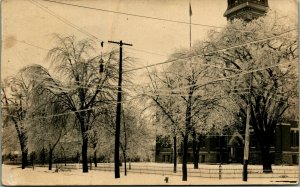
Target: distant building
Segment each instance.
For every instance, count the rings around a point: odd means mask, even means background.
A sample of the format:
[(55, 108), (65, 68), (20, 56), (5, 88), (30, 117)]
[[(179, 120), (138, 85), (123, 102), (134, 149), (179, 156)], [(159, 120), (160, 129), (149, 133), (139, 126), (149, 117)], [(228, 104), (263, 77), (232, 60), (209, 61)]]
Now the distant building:
[[(243, 163), (243, 151), (244, 147), (243, 143), (244, 135), (237, 132), (235, 132), (230, 135), (210, 135), (203, 138), (201, 144), (199, 158), (199, 163)], [(275, 130), (275, 141), (271, 147), (272, 163), (275, 164), (298, 164), (299, 156), (299, 134), (298, 121), (292, 121), (288, 123), (282, 123), (278, 124)], [(173, 159), (173, 149), (172, 145), (171, 138), (165, 137), (157, 137), (156, 149), (155, 154), (155, 162), (161, 162), (172, 163)], [(253, 130), (251, 130), (250, 138), (250, 142), (249, 161), (250, 164), (261, 164), (261, 153), (258, 146)], [(190, 141), (188, 152), (188, 162), (193, 163), (192, 145)], [(179, 148), (178, 153), (178, 161), (181, 162), (182, 150), (183, 149)]]
[(268, 10), (268, 0), (227, 0), (228, 4), (228, 7), (224, 14), (224, 15), (227, 19), (228, 20), (232, 20), (236, 18), (240, 19), (244, 19), (246, 21), (250, 21), (266, 14)]

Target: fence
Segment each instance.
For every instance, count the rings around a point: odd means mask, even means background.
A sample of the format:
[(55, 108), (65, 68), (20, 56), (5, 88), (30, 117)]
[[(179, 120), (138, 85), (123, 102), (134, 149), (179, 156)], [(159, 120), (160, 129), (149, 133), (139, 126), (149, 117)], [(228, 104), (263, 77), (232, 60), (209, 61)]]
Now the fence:
[[(214, 168), (204, 168), (200, 167), (199, 169), (187, 168), (187, 173), (189, 177), (213, 178), (223, 179), (227, 179), (242, 178), (242, 168), (228, 168), (231, 165), (227, 165), (227, 168), (221, 167), (216, 165)], [(162, 166), (154, 165), (156, 166), (146, 165), (131, 165), (130, 170), (127, 164), (127, 173), (154, 174), (159, 175), (178, 176), (182, 176), (182, 171), (181, 167), (177, 167), (177, 171), (175, 174), (173, 171), (173, 167), (167, 166)], [(287, 178), (285, 179), (292, 178), (299, 178), (299, 173), (298, 168), (296, 169), (280, 168), (276, 167), (278, 168), (273, 168), (273, 173), (269, 173), (267, 174), (262, 172), (262, 169), (256, 168), (248, 168), (248, 178)], [(99, 163), (97, 167), (92, 166), (92, 170), (101, 171), (114, 172), (114, 165), (111, 163)], [(57, 167), (61, 168), (62, 170), (66, 170), (81, 169), (83, 165), (75, 164), (67, 164), (66, 166), (63, 164), (57, 164)], [(124, 172), (124, 164), (120, 169), (121, 172)], [(54, 167), (56, 166), (54, 163)]]

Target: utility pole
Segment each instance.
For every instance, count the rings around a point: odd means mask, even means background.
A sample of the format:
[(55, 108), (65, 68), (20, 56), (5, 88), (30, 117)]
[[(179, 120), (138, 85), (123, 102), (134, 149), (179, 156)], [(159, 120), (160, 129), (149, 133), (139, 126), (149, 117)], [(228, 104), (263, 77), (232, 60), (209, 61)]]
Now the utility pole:
[(250, 119), (251, 101), (251, 96), (252, 78), (252, 72), (249, 76), (250, 86), (248, 98), (247, 108), (246, 113), (246, 124), (245, 135), (244, 152), (243, 172), (243, 181), (247, 181), (248, 175), (248, 168), (247, 170), (249, 159), (248, 161), (249, 153), (249, 149), (250, 131)]
[(120, 170), (119, 166), (120, 162), (119, 157), (119, 153), (120, 135), (120, 129), (121, 115), (121, 111), (122, 93), (122, 52), (122, 46), (125, 45), (132, 46), (132, 44), (124, 43), (123, 43), (121, 39), (120, 42), (110, 41), (107, 42), (117, 44), (120, 46), (120, 51), (119, 74), (118, 85), (117, 104), (116, 124), (115, 139), (115, 145), (114, 162), (115, 174), (115, 178), (120, 178)]

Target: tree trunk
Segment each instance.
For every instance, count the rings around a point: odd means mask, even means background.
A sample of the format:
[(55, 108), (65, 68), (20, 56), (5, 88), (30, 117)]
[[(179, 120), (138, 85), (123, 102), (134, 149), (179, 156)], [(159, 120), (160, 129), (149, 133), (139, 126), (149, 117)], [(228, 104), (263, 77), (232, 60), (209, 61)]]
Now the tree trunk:
[(49, 151), (49, 165), (48, 170), (52, 170), (52, 165), (53, 155), (53, 151), (51, 148)]
[(92, 170), (92, 156), (90, 156), (90, 170)]
[(86, 135), (81, 136), (83, 137), (82, 152), (82, 164), (83, 172), (86, 173), (88, 172), (88, 158), (87, 154), (88, 146), (88, 139)]
[(266, 146), (267, 147), (262, 147), (261, 153), (263, 165), (263, 173), (272, 173), (272, 158), (270, 152), (270, 148)]
[(126, 159), (126, 152), (124, 149), (123, 153), (124, 161), (124, 175), (127, 176), (127, 172)]
[(25, 169), (28, 165), (28, 150), (26, 144), (26, 139), (27, 139), (25, 135), (26, 134), (21, 134), (20, 136), (19, 134), (20, 148), (21, 146), (22, 157), (22, 161), (21, 165), (22, 169)]
[(187, 133), (184, 137), (183, 142), (183, 150), (182, 165), (182, 181), (187, 181), (187, 160), (188, 144), (188, 135)]
[(41, 156), (41, 162), (44, 167), (45, 163), (45, 150), (43, 147), (41, 154), (40, 158)]
[(193, 141), (192, 139), (193, 154), (193, 159), (194, 169), (198, 169), (199, 156), (199, 152), (197, 155), (197, 136), (195, 130), (196, 129), (193, 129), (193, 133), (192, 135)]
[(93, 156), (94, 166), (97, 167), (97, 150), (95, 148)]
[(173, 173), (176, 173), (177, 171), (177, 144), (176, 146), (177, 141), (176, 134), (173, 138), (173, 155), (174, 153), (173, 158), (173, 162), (174, 166), (173, 169)]
[(194, 169), (198, 169), (199, 167), (199, 150), (196, 149), (195, 153), (194, 162)]
[(26, 149), (24, 150), (22, 150), (22, 169), (26, 169), (25, 168), (28, 164), (28, 159), (27, 161), (28, 154), (28, 150)]
[[(258, 143), (261, 153), (262, 162), (263, 166), (263, 173), (272, 173), (272, 157), (270, 151), (270, 146), (272, 141), (273, 143), (274, 133), (266, 131), (260, 132), (262, 131), (256, 131), (256, 136), (258, 139)], [(256, 128), (255, 130), (257, 130)]]

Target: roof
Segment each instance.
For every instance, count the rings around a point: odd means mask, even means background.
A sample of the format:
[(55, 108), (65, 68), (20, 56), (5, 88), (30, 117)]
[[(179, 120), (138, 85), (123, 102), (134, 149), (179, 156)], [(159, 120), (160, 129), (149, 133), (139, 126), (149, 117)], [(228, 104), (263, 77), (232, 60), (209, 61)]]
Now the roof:
[(248, 7), (258, 10), (262, 12), (267, 12), (268, 8), (268, 7), (261, 5), (250, 2), (247, 2), (243, 3), (239, 5), (232, 8), (226, 10), (224, 14), (225, 17), (232, 13), (237, 11), (243, 8)]

